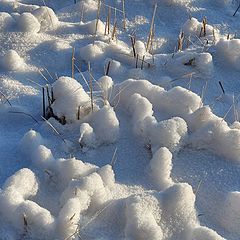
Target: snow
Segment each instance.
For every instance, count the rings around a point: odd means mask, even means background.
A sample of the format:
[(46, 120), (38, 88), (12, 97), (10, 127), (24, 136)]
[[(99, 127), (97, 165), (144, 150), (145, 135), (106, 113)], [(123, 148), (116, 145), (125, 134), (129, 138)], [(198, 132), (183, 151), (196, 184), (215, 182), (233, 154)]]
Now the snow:
[[(58, 239), (151, 240), (239, 240), (240, 163), (239, 80), (239, 11), (233, 16), (239, 1), (221, 0), (214, 1), (172, 0), (150, 1), (100, 1), (92, 0), (70, 1), (2, 0), (0, 4), (0, 204), (0, 239), (18, 239), (39, 240)], [(181, 47), (179, 39), (184, 37)], [(156, 13), (153, 20), (154, 8)]]

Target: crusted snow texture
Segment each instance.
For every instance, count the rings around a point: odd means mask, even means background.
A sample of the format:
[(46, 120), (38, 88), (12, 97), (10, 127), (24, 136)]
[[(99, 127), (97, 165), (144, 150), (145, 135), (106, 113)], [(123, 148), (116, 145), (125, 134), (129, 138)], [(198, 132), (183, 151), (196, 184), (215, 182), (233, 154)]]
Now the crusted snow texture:
[(235, 191), (233, 192), (229, 192), (226, 197), (225, 201), (223, 202), (222, 209), (222, 213), (220, 218), (219, 219), (220, 222), (223, 228), (230, 232), (232, 232), (239, 235), (240, 233), (240, 209), (239, 205), (240, 199), (240, 192)]
[(154, 185), (158, 191), (162, 191), (171, 186), (174, 184), (172, 179), (171, 179), (172, 159), (172, 155), (170, 151), (165, 147), (163, 147), (156, 151), (153, 156), (150, 162), (149, 167), (149, 174), (154, 184)]
[(91, 110), (91, 101), (89, 95), (85, 92), (80, 83), (79, 84), (76, 80), (69, 77), (60, 77), (53, 85), (53, 92), (54, 98), (55, 100), (51, 106), (53, 110), (54, 114), (60, 118), (65, 118), (66, 122), (70, 122), (69, 123), (73, 122), (77, 120), (78, 111), (80, 111), (79, 116), (82, 118), (89, 114)]

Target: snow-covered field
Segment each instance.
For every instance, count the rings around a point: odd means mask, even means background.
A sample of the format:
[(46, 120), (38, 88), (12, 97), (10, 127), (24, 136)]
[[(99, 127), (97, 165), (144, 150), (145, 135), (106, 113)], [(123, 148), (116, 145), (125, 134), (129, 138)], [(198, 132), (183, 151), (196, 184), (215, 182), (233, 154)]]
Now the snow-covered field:
[(235, 12), (240, 3), (236, 0), (79, 0), (0, 0), (0, 240), (7, 240), (68, 240), (73, 239), (98, 240), (240, 240), (240, 235), (240, 15), (240, 11)]

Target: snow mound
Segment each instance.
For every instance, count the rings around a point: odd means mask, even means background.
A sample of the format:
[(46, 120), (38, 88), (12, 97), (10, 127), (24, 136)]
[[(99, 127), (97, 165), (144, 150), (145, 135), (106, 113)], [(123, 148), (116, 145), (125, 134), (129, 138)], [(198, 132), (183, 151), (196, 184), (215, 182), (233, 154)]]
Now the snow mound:
[(143, 97), (147, 98), (158, 111), (163, 113), (170, 117), (177, 116), (181, 117), (185, 119), (188, 115), (192, 113), (202, 106), (202, 102), (200, 97), (194, 93), (186, 89), (179, 86), (173, 88), (166, 92), (162, 87), (155, 85), (151, 84), (148, 80), (137, 80), (129, 79), (119, 84), (114, 85), (114, 88), (112, 96), (112, 99), (120, 103), (118, 105), (124, 108), (129, 104), (129, 100), (132, 95), (136, 93), (140, 94)]
[(149, 167), (149, 174), (157, 190), (161, 191), (166, 189), (172, 185), (173, 185), (173, 181), (170, 176), (172, 167), (172, 155), (170, 151), (167, 148), (163, 147), (156, 151), (153, 156), (150, 162)]
[(51, 107), (53, 111), (53, 112), (59, 119), (63, 119), (63, 118), (68, 122), (73, 122), (77, 120), (78, 115), (82, 118), (89, 114), (91, 111), (91, 101), (89, 95), (85, 92), (80, 83), (79, 84), (76, 80), (69, 77), (60, 77), (53, 85), (53, 93), (55, 101), (52, 103)]
[(32, 12), (32, 13), (38, 20), (41, 25), (41, 31), (49, 30), (54, 29), (58, 26), (59, 22), (57, 17), (54, 12), (51, 8), (45, 6), (41, 6)]
[(203, 23), (198, 21), (196, 18), (192, 17), (190, 18), (192, 19), (188, 19), (184, 24), (182, 28), (183, 32), (188, 36), (196, 37), (194, 36), (200, 37), (198, 36), (203, 37), (210, 39), (212, 39), (214, 34), (216, 38), (218, 35), (218, 31), (214, 29), (211, 25), (207, 24), (206, 25), (206, 30), (205, 37), (204, 35), (203, 24)]
[(119, 122), (113, 109), (113, 108), (108, 105), (105, 105), (105, 106), (98, 110), (94, 112), (89, 116), (88, 117), (87, 122), (81, 124), (80, 129), (80, 136), (79, 141), (81, 146), (90, 147), (96, 147), (103, 144), (109, 144), (114, 143), (117, 139), (119, 132)]
[(227, 159), (238, 162), (240, 161), (240, 130), (238, 129), (231, 129), (228, 125), (223, 119), (218, 117), (212, 113), (211, 109), (207, 106), (201, 108), (192, 114), (189, 119), (189, 129), (194, 132), (190, 136), (190, 143), (192, 143), (194, 147), (198, 148), (202, 148), (211, 150), (217, 154), (226, 158)]
[(4, 12), (0, 12), (0, 32), (3, 31), (8, 31), (15, 23), (14, 18), (8, 13)]
[(137, 93), (135, 93), (130, 97), (129, 102), (129, 106), (127, 106), (127, 110), (132, 117), (133, 128), (136, 134), (142, 136), (146, 144), (150, 144), (153, 154), (160, 147), (166, 147), (170, 149), (170, 151), (177, 151), (182, 143), (184, 139), (187, 135), (187, 125), (185, 121), (180, 117), (176, 117), (166, 120), (158, 122), (153, 115), (152, 104), (144, 97)]
[(10, 50), (5, 53), (5, 55), (1, 58), (0, 63), (0, 69), (4, 70), (5, 71), (13, 71), (24, 70), (25, 65), (24, 61), (18, 54), (15, 50)]
[(126, 218), (125, 235), (126, 239), (137, 240), (143, 240), (148, 239), (155, 240), (159, 240), (163, 239), (163, 235), (161, 227), (160, 227), (156, 221), (149, 205), (143, 204), (146, 202), (141, 201), (141, 200), (140, 196), (132, 196), (134, 197), (129, 197), (126, 201), (126, 208), (125, 212)]
[(191, 236), (192, 230), (198, 225), (197, 214), (195, 207), (195, 196), (193, 192), (192, 187), (186, 183), (177, 183), (167, 189), (159, 194), (160, 201), (160, 205), (162, 210), (162, 221), (166, 223), (172, 222), (169, 224), (165, 224), (163, 230), (167, 234), (169, 239), (188, 239), (189, 236)]
[(89, 44), (85, 46), (81, 48), (80, 49), (80, 55), (83, 60), (87, 62), (92, 62), (94, 59), (94, 61), (100, 58), (103, 54), (102, 47), (101, 49), (98, 45), (94, 44)]
[(40, 24), (37, 18), (32, 14), (27, 12), (28, 13), (22, 13), (19, 17), (17, 22), (19, 31), (26, 32), (38, 33), (40, 30), (41, 25)]
[(228, 63), (228, 65), (232, 65), (237, 69), (239, 70), (240, 68), (240, 39), (233, 39), (229, 40), (222, 38), (217, 42), (216, 46), (217, 52), (219, 56), (224, 60), (221, 61), (225, 64)]
[(169, 60), (166, 65), (166, 69), (170, 72), (168, 73), (174, 72), (175, 74), (182, 75), (194, 73), (198, 73), (203, 74), (206, 76), (210, 76), (212, 74), (213, 70), (213, 64), (212, 55), (209, 53), (204, 52), (202, 53), (192, 52), (187, 50), (185, 51), (179, 52), (175, 54), (173, 58), (169, 55)]
[[(105, 31), (105, 27), (104, 23), (100, 20), (99, 19), (97, 24), (97, 20), (96, 19), (85, 23), (80, 22), (80, 26), (81, 30), (87, 33), (92, 34), (92, 35), (96, 33), (96, 34), (103, 35)], [(97, 25), (97, 32), (96, 29), (96, 23)]]

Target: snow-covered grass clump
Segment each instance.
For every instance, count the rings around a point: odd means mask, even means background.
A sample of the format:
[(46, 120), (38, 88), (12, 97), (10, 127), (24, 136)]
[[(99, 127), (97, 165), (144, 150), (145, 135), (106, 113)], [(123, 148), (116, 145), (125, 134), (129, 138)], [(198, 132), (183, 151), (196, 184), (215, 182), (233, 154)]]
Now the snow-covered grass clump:
[(77, 120), (77, 115), (78, 115), (82, 118), (89, 114), (91, 111), (91, 100), (88, 94), (85, 92), (80, 83), (79, 84), (76, 80), (69, 77), (60, 77), (53, 85), (53, 95), (55, 100), (54, 101), (51, 106), (52, 109), (54, 114), (60, 119), (65, 119), (67, 123), (68, 122), (73, 122)]
[(214, 29), (211, 25), (207, 24), (205, 26), (205, 34), (204, 31), (204, 27), (203, 23), (198, 21), (196, 18), (192, 17), (191, 18), (187, 20), (184, 24), (182, 28), (183, 32), (188, 36), (192, 36), (193, 38), (197, 36), (198, 38), (199, 36), (201, 37), (203, 36), (207, 38), (209, 38), (207, 37), (213, 38), (215, 34), (215, 36), (216, 38), (217, 30), (214, 30)]
[(7, 71), (13, 71), (24, 70), (25, 65), (24, 61), (18, 54), (15, 50), (9, 50), (1, 57), (0, 62), (0, 70)]

